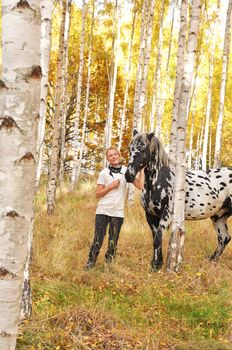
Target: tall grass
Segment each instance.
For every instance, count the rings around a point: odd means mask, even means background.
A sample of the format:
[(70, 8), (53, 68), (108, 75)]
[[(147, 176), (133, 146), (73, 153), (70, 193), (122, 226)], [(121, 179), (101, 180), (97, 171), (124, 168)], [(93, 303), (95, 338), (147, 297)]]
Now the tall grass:
[[(94, 192), (94, 182), (88, 178), (82, 180), (74, 194), (64, 193), (58, 195), (55, 215), (47, 217), (43, 186), (37, 196), (34, 235), (34, 254), (31, 269), (31, 277), (33, 293), (33, 314), (30, 320), (25, 321), (20, 327), (17, 349), (60, 349), (64, 350), (73, 349), (121, 349), (180, 349), (203, 349), (215, 350), (232, 349), (232, 288), (231, 284), (232, 270), (232, 246), (227, 247), (218, 263), (211, 263), (208, 258), (213, 252), (216, 246), (216, 236), (209, 220), (187, 223), (183, 266), (179, 274), (167, 274), (164, 269), (157, 273), (150, 272), (150, 263), (152, 252), (152, 237), (137, 195), (134, 207), (126, 207), (126, 218), (121, 232), (116, 260), (110, 265), (104, 263), (104, 255), (107, 243), (107, 236), (102, 248), (95, 268), (87, 272), (83, 270), (93, 236), (93, 232), (96, 203)], [(168, 232), (164, 238), (165, 252), (169, 236)]]

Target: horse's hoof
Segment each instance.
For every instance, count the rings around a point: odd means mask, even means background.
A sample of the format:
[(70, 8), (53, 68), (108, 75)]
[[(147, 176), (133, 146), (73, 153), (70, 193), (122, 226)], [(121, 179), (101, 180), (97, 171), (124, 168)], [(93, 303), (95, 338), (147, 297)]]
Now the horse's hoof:
[(162, 267), (162, 265), (158, 264), (160, 265), (152, 265), (151, 267), (151, 271), (154, 272), (158, 272)]

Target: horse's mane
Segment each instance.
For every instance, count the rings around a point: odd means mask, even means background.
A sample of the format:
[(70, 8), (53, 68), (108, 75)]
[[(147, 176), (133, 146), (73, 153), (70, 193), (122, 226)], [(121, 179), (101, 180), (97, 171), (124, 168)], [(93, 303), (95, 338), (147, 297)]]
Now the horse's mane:
[(162, 145), (161, 141), (156, 138), (158, 137), (153, 136), (150, 142), (150, 147), (151, 153), (158, 152), (158, 156), (160, 161), (164, 166), (168, 166), (169, 168), (172, 164), (172, 160), (171, 159), (165, 150), (163, 145)]

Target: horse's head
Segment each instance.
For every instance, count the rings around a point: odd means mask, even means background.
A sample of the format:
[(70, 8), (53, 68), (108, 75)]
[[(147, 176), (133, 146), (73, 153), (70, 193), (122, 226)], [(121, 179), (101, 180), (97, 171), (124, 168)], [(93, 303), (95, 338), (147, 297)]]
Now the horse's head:
[(125, 175), (127, 182), (133, 182), (135, 179), (137, 173), (148, 164), (150, 157), (150, 151), (151, 147), (150, 146), (151, 140), (155, 137), (153, 132), (149, 134), (145, 133), (138, 133), (135, 129), (133, 133), (133, 138), (130, 144), (129, 148), (130, 156), (127, 169)]

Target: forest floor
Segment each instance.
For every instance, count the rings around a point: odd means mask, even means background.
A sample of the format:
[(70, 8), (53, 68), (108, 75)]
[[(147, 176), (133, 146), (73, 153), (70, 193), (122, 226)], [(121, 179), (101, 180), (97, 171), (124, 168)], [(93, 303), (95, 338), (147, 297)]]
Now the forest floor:
[[(106, 249), (106, 238), (95, 268), (90, 271), (83, 270), (92, 240), (96, 205), (94, 182), (87, 178), (81, 181), (74, 194), (64, 193), (58, 194), (55, 215), (47, 216), (46, 209), (45, 187), (43, 185), (37, 195), (34, 231), (33, 258), (31, 269), (31, 280), (33, 296), (33, 312), (31, 317), (20, 325), (16, 350), (56, 350), (104, 350), (143, 350), (227, 350), (232, 348), (232, 243), (227, 247), (218, 263), (211, 263), (208, 258), (213, 252), (216, 246), (216, 235), (210, 220), (206, 220), (186, 223), (186, 235), (183, 265), (178, 273), (167, 273), (164, 268), (158, 273), (151, 272), (150, 265), (152, 254), (152, 239), (150, 230), (146, 222), (144, 212), (140, 205), (137, 192), (135, 206), (126, 208), (126, 215), (118, 246), (117, 259), (111, 265), (104, 264), (104, 253)], [(164, 253), (166, 251), (169, 234), (164, 237)], [(232, 219), (228, 224), (232, 232)]]

